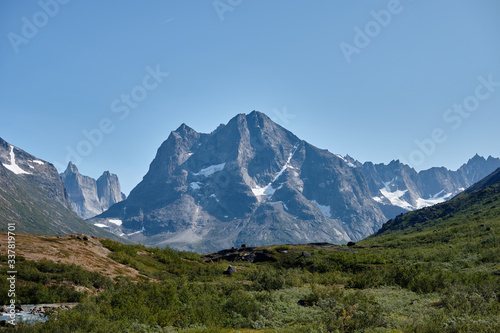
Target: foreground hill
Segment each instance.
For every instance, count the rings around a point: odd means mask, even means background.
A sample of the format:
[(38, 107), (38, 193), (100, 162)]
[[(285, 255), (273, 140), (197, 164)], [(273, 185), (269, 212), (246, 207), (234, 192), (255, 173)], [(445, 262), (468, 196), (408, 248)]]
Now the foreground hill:
[[(114, 278), (118, 276), (126, 276), (135, 281), (143, 277), (137, 270), (123, 264), (117, 262), (108, 256), (112, 252), (102, 244), (105, 239), (94, 236), (88, 236), (81, 234), (51, 235), (21, 234), (17, 233), (15, 238), (16, 244), (16, 255), (24, 258), (27, 260), (39, 262), (44, 261), (52, 261), (58, 263), (70, 265), (76, 265), (88, 271), (99, 273), (107, 277)], [(0, 232), (1, 255), (6, 255), (7, 233), (5, 232)]]

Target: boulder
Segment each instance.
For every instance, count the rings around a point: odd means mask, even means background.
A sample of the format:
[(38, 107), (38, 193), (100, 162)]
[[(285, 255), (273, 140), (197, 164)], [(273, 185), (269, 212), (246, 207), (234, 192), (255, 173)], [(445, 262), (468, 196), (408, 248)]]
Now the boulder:
[(302, 254), (303, 257), (311, 257), (311, 254), (309, 252), (305, 251), (303, 251)]
[(236, 268), (235, 268), (231, 265), (229, 265), (227, 269), (223, 272), (223, 274), (228, 275), (232, 275), (232, 274), (237, 272)]
[(20, 304), (16, 304), (15, 306), (15, 310), (16, 312), (25, 311), (28, 309)]

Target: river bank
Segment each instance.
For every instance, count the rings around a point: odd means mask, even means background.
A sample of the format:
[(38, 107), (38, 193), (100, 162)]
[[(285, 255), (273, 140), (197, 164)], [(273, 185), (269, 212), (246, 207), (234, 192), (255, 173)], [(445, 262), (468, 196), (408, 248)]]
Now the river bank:
[(6, 326), (13, 322), (16, 323), (23, 321), (24, 322), (32, 322), (34, 323), (47, 321), (48, 319), (46, 315), (49, 311), (67, 310), (72, 308), (79, 303), (54, 303), (52, 304), (38, 304), (16, 305), (15, 309), (10, 309), (5, 306), (1, 306), (0, 309), (1, 313), (0, 318), (0, 326)]

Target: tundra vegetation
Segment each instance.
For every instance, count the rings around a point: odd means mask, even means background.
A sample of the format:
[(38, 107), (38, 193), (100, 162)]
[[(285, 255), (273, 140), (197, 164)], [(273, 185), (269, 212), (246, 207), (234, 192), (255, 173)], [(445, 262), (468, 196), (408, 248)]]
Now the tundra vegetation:
[[(348, 247), (328, 248), (294, 245), (277, 245), (258, 248), (266, 251), (273, 260), (259, 263), (218, 261), (206, 262), (198, 254), (167, 249), (151, 248), (138, 245), (125, 245), (109, 240), (100, 241), (111, 251), (110, 257), (141, 272), (142, 277), (135, 280), (121, 275), (113, 279), (84, 270), (77, 266), (44, 261), (37, 262), (20, 260), (18, 264), (18, 302), (23, 303), (80, 302), (74, 309), (52, 314), (47, 322), (34, 325), (19, 324), (16, 329), (9, 327), (6, 331), (29, 332), (301, 332), (500, 332), (500, 184), (462, 196), (444, 203), (400, 216), (388, 223), (379, 233)], [(6, 260), (5, 255), (1, 259), (0, 302), (7, 303)], [(237, 269), (233, 274), (222, 274), (230, 264)], [(311, 256), (302, 255), (306, 250)]]

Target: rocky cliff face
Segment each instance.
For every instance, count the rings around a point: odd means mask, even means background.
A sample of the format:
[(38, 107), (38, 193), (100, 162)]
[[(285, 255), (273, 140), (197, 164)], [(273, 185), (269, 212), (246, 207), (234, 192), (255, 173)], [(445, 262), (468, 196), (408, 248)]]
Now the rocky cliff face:
[(19, 176), (18, 179), (22, 179), (29, 180), (29, 183), (45, 192), (48, 197), (58, 202), (64, 206), (70, 206), (69, 198), (64, 185), (59, 176), (54, 166), (47, 162), (43, 161), (8, 143), (0, 138), (0, 164), (11, 173), (4, 173), (10, 176), (15, 175)]
[(65, 187), (55, 167), (50, 163), (42, 160), (10, 144), (0, 138), (0, 219), (7, 227), (7, 223), (12, 223), (15, 227), (15, 233), (57, 234), (72, 233), (82, 233), (95, 236), (118, 238), (104, 230), (91, 225), (79, 218), (72, 209)]
[(490, 164), (474, 159), (455, 173), (444, 168), (435, 168), (419, 173), (395, 160), (389, 164), (361, 163), (348, 156), (343, 157), (318, 148), (300, 139), (259, 112), (255, 111), (247, 115), (241, 113), (209, 134), (202, 134), (183, 124), (160, 146), (148, 172), (126, 199), (90, 221), (126, 238), (152, 245), (166, 246), (203, 252), (215, 251), (245, 243), (251, 246), (282, 243), (341, 242), (360, 239), (377, 231), (387, 219), (403, 212), (443, 201), (466, 188), (476, 176), (467, 177), (467, 171), (487, 175), (492, 165), (500, 164), (500, 160), (491, 159)]
[(106, 171), (96, 180), (90, 177), (80, 174), (76, 166), (70, 162), (66, 170), (60, 175), (66, 187), (73, 210), (82, 218), (87, 219), (95, 216), (106, 210), (114, 204), (125, 199), (125, 195), (121, 193), (120, 184), (117, 176)]
[(97, 197), (99, 198), (99, 202), (103, 210), (106, 210), (114, 204), (126, 199), (126, 195), (121, 192), (121, 188), (119, 180), (117, 175), (113, 174), (106, 170), (96, 181), (97, 191)]

